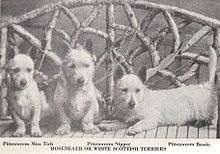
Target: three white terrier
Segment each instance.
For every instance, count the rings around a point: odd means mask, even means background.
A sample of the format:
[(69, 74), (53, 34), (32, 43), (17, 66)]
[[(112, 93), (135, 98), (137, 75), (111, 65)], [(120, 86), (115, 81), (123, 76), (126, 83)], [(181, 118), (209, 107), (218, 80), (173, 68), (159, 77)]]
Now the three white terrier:
[(54, 101), (58, 104), (61, 121), (60, 125), (56, 132), (58, 134), (66, 134), (70, 132), (71, 128), (71, 123), (74, 121), (80, 121), (82, 128), (85, 133), (99, 133), (99, 128), (94, 125), (95, 121), (95, 117), (97, 117), (99, 113), (99, 106), (97, 101), (97, 97), (99, 97), (96, 92), (96, 88), (93, 83), (93, 78), (95, 70), (94, 61), (93, 56), (86, 49), (79, 45), (75, 50), (69, 46), (69, 50), (65, 57), (63, 61), (62, 70), (61, 80), (58, 82), (57, 91), (58, 94)]
[(25, 135), (26, 129), (25, 122), (30, 122), (31, 126), (31, 135), (36, 137), (41, 136), (42, 136), (42, 133), (39, 126), (39, 122), (42, 116), (43, 112), (47, 110), (49, 106), (48, 105), (46, 101), (46, 98), (42, 90), (40, 92), (35, 81), (33, 77), (34, 67), (34, 63), (32, 59), (28, 56), (23, 54), (17, 54), (14, 58), (9, 61), (9, 65), (10, 83), (7, 94), (8, 95), (9, 109), (15, 122), (17, 125), (17, 129), (14, 133), (13, 136), (20, 137)]
[(215, 75), (217, 59), (216, 53), (212, 47), (210, 47), (210, 51), (209, 72), (209, 81), (203, 84), (193, 85), (172, 89), (166, 90), (151, 90), (147, 88), (139, 78), (139, 77), (133, 74), (128, 74), (123, 76), (116, 84), (114, 96), (115, 118), (121, 121), (117, 123), (113, 124), (99, 124), (100, 129), (105, 130), (110, 130), (117, 129), (125, 127), (129, 127), (127, 131), (127, 135), (134, 135), (145, 130), (151, 129), (161, 125), (182, 125), (196, 120), (200, 121), (201, 120), (209, 121), (213, 120), (213, 124), (216, 125), (217, 105), (217, 98), (215, 90)]

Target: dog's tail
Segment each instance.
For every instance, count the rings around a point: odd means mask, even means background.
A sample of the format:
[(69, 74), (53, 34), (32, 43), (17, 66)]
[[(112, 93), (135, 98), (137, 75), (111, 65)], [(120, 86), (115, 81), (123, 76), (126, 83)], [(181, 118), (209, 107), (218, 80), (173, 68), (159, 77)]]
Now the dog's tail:
[(211, 46), (209, 46), (209, 83), (212, 85), (216, 84), (215, 83), (215, 77), (216, 69), (217, 61), (217, 57), (215, 49)]

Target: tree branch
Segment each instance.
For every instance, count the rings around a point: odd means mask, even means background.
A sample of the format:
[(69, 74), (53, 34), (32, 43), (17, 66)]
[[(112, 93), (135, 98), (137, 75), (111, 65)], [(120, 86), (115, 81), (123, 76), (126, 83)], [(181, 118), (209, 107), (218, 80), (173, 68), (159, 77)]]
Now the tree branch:
[[(44, 53), (42, 49), (42, 46), (40, 41), (34, 36), (22, 27), (18, 25), (11, 25), (14, 32), (17, 34), (26, 41), (30, 43), (30, 44), (34, 46), (42, 53)], [(45, 54), (54, 61), (56, 65), (61, 65), (62, 63), (60, 59), (55, 53), (51, 52), (46, 52)]]
[(199, 64), (195, 63), (194, 63), (187, 72), (180, 76), (178, 76), (178, 80), (182, 82), (186, 81), (187, 80), (193, 76), (197, 73), (197, 69), (199, 68)]
[(73, 25), (75, 25), (77, 29), (80, 27), (80, 23), (76, 16), (71, 12), (72, 11), (67, 8), (63, 6), (60, 6), (61, 10), (65, 13), (63, 14), (67, 14), (65, 15), (69, 18)]
[(186, 51), (197, 42), (201, 39), (212, 30), (212, 27), (208, 26), (205, 26), (203, 27), (197, 32), (186, 42), (184, 44), (179, 50), (181, 51), (179, 52), (184, 52)]
[(126, 4), (125, 2), (124, 7), (126, 14), (131, 26), (134, 28), (135, 28), (137, 35), (142, 42), (149, 50), (152, 62), (153, 67), (155, 67), (159, 64), (160, 60), (160, 57), (158, 51), (157, 51), (155, 46), (152, 43), (149, 37), (145, 36), (143, 33), (142, 31), (141, 33), (140, 27), (134, 13), (132, 8), (131, 7), (127, 2)]
[(95, 34), (100, 37), (106, 39), (108, 36), (108, 34), (99, 30), (97, 30), (91, 27), (86, 27), (83, 31), (84, 33)]
[(158, 74), (166, 78), (178, 87), (185, 86), (185, 84), (183, 83), (180, 82), (182, 81), (179, 81), (176, 75), (171, 72), (167, 70), (162, 70), (158, 71)]
[(90, 14), (89, 17), (82, 22), (81, 25), (72, 36), (71, 38), (70, 45), (74, 48), (76, 47), (77, 43), (77, 42), (83, 31), (86, 27), (90, 26), (95, 19), (97, 17), (101, 10), (101, 6), (103, 5), (97, 5), (99, 6), (95, 6), (93, 10)]
[(173, 18), (169, 12), (165, 10), (164, 12), (163, 10), (163, 14), (169, 26), (169, 28), (173, 36), (174, 42), (173, 52), (177, 52), (181, 43), (179, 32), (178, 27), (175, 22)]

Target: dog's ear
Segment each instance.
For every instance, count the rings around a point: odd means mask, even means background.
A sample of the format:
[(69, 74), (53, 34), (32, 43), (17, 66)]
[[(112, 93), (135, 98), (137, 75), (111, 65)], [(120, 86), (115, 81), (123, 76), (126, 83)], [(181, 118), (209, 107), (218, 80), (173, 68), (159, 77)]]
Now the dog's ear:
[(92, 40), (91, 39), (87, 39), (85, 42), (84, 47), (90, 54), (93, 59), (94, 62), (96, 62), (97, 58), (94, 53), (93, 44)]
[(147, 68), (144, 66), (142, 66), (138, 73), (139, 78), (141, 79), (144, 84), (146, 80), (146, 77), (147, 73), (146, 75)]
[(117, 66), (115, 70), (113, 78), (115, 83), (117, 83), (118, 79), (119, 81), (123, 76), (124, 74), (125, 76), (125, 72), (121, 66)]
[(14, 58), (15, 56), (15, 52), (13, 50), (9, 50), (8, 54), (7, 55), (7, 59), (9, 59), (9, 60)]
[(92, 54), (93, 52), (93, 43), (91, 39), (87, 39), (84, 46), (85, 49)]

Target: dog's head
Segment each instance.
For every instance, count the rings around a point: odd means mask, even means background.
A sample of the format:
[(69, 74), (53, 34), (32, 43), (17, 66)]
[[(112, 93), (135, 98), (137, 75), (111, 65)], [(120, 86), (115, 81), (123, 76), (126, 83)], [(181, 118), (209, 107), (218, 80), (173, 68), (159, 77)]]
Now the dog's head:
[(87, 83), (92, 82), (94, 74), (95, 69), (94, 62), (94, 57), (86, 48), (82, 46), (78, 46), (76, 49), (70, 47), (68, 52), (65, 56), (62, 67), (63, 67), (63, 70), (66, 76), (71, 83), (80, 87), (87, 84)]
[(22, 90), (26, 88), (28, 83), (33, 80), (34, 63), (32, 59), (28, 56), (24, 54), (18, 54), (14, 56), (14, 58), (9, 61), (9, 72), (11, 80), (15, 87), (16, 88), (20, 90)]
[(119, 78), (115, 85), (114, 102), (120, 109), (120, 110), (127, 111), (131, 111), (136, 109), (134, 108), (140, 107), (143, 102), (143, 98), (144, 92), (145, 87), (143, 83), (138, 76), (137, 76), (133, 74), (125, 74), (127, 75), (123, 75), (120, 79)]

